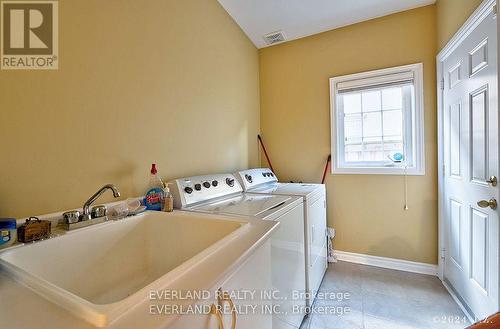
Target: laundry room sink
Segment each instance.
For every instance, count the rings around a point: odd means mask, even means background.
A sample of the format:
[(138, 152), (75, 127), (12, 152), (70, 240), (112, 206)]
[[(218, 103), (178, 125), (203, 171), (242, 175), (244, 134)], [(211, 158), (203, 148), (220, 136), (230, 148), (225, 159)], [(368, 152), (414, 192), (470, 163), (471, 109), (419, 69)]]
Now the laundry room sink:
[(102, 327), (107, 325), (131, 307), (145, 300), (152, 289), (175, 288), (175, 281), (192, 269), (192, 266), (218, 250), (227, 248), (228, 244), (245, 231), (248, 222), (241, 220), (217, 219), (212, 217), (189, 213), (176, 213), (147, 212), (141, 215), (84, 228), (52, 239), (8, 250), (0, 254), (0, 267), (16, 280), (32, 288), (35, 292), (96, 326)]

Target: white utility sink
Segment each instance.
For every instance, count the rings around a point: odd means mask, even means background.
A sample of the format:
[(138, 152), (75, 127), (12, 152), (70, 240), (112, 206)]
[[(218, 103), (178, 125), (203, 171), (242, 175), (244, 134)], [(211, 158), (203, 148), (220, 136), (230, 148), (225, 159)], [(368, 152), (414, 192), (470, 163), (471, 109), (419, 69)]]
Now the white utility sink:
[(244, 221), (219, 219), (197, 214), (148, 212), (141, 215), (114, 222), (109, 222), (85, 228), (48, 240), (8, 250), (0, 254), (0, 265), (6, 272), (17, 280), (32, 288), (35, 292), (99, 327), (105, 326), (120, 316), (131, 307), (147, 299), (149, 291), (167, 286), (188, 271), (195, 264), (218, 249), (223, 248), (228, 240), (232, 240), (242, 232), (248, 223)]

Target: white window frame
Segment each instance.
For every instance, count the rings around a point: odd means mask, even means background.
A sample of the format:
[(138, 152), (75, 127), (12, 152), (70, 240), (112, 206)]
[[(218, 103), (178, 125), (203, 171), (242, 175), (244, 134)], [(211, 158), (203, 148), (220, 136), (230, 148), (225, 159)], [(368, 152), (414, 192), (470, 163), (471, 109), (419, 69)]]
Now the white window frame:
[[(332, 159), (331, 174), (377, 174), (400, 175), (406, 174), (411, 175), (425, 175), (424, 127), (424, 100), (423, 77), (423, 63), (417, 63), (415, 64), (407, 65), (372, 71), (330, 78), (330, 106), (331, 128), (331, 151)], [(408, 128), (405, 127), (403, 133), (406, 137), (405, 147), (409, 143), (414, 143), (412, 146), (413, 153), (408, 157), (412, 159), (413, 165), (405, 168), (404, 164), (396, 164), (389, 161), (385, 162), (356, 162), (356, 164), (348, 164), (342, 161), (342, 155), (344, 151), (344, 141), (343, 136), (344, 132), (343, 119), (341, 111), (337, 110), (337, 106), (340, 102), (339, 91), (339, 84), (346, 85), (353, 81), (365, 80), (367, 86), (373, 85), (374, 87), (382, 81), (386, 80), (388, 75), (405, 74), (409, 73), (413, 74), (414, 96), (415, 106), (412, 113), (412, 119), (414, 123), (410, 132), (414, 136), (408, 136)]]

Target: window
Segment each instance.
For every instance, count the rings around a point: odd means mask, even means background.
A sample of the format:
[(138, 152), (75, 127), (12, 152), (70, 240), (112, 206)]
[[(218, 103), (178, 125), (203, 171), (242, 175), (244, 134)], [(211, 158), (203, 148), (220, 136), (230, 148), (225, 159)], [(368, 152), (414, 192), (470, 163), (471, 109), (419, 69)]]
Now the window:
[(423, 130), (423, 64), (418, 64), (410, 65), (332, 78), (330, 80), (332, 131), (332, 154), (333, 160), (332, 173), (345, 174), (405, 174), (422, 175), (426, 172), (424, 167)]

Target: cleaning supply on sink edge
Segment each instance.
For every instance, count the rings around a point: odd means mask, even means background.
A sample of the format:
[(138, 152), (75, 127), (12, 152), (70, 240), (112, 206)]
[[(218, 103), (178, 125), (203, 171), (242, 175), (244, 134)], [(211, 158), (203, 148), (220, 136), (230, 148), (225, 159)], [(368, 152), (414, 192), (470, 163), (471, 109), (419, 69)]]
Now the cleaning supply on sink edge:
[(170, 193), (169, 184), (167, 183), (165, 183), (164, 191), (164, 195), (162, 207), (162, 211), (167, 212), (172, 212), (173, 210), (173, 196), (171, 192)]
[(10, 246), (16, 242), (17, 238), (17, 234), (16, 219), (10, 218), (0, 218), (0, 249), (6, 248)]
[(149, 189), (145, 196), (144, 203), (148, 210), (161, 211), (164, 197), (164, 185), (160, 177), (158, 176), (157, 171), (156, 164), (152, 164), (151, 170), (151, 174), (149, 184)]
[(19, 242), (27, 243), (39, 240), (44, 239), (50, 238), (51, 234), (51, 222), (47, 220), (41, 220), (36, 217), (29, 217), (25, 222), (25, 223), (20, 226), (17, 231), (18, 239)]

